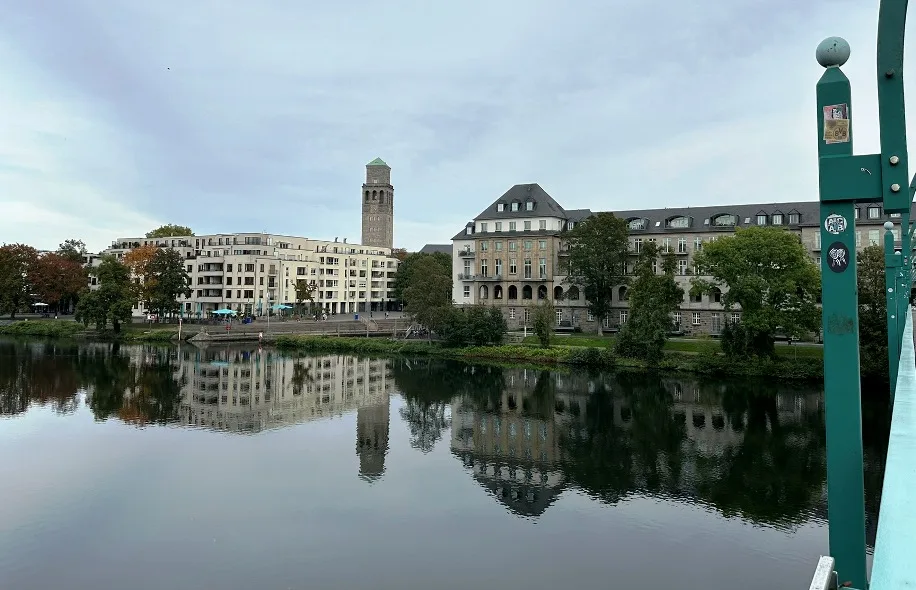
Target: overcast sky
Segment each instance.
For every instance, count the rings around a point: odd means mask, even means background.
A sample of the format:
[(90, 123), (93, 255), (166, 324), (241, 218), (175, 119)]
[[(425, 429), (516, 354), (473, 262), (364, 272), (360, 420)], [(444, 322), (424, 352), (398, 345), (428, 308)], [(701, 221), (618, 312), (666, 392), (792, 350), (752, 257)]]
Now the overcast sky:
[(427, 242), (445, 242), (514, 183), (538, 182), (565, 207), (597, 210), (816, 199), (815, 84), (822, 71), (813, 57), (819, 40), (834, 33), (848, 38), (854, 53), (845, 70), (852, 80), (857, 153), (878, 152), (875, 77), (877, 1), (717, 0), (694, 1), (550, 0), (405, 0), (325, 2), (294, 0), (0, 0), (0, 242), (23, 242), (50, 249), (68, 237), (82, 238), (96, 251), (117, 237), (139, 235), (163, 222), (190, 225), (197, 233), (259, 231), (315, 237), (360, 239), (360, 188), (368, 161), (380, 156), (391, 165), (395, 194), (395, 245), (415, 250)]

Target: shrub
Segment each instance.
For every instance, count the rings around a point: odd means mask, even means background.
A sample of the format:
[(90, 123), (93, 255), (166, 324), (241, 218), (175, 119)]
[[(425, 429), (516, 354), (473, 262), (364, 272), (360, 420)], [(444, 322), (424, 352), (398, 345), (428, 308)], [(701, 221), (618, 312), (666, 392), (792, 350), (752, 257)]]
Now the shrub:
[(49, 320), (27, 321), (22, 320), (4, 326), (0, 326), (0, 334), (15, 336), (69, 337), (73, 336), (84, 331), (84, 327), (77, 322), (60, 320)]

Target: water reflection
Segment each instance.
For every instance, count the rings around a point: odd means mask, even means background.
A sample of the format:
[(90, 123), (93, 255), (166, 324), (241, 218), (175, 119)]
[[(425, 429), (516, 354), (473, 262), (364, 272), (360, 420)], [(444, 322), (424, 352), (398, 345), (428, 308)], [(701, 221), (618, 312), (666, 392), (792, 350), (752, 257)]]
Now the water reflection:
[[(338, 355), (296, 357), (239, 346), (214, 348), (99, 345), (0, 341), (0, 413), (21, 414), (32, 404), (49, 406), (61, 414), (75, 411), (84, 391), (87, 406), (98, 421), (113, 418), (137, 426), (169, 424), (248, 434), (356, 412), (355, 451), (359, 458), (359, 476), (373, 482), (384, 475), (390, 442), (389, 395), (400, 392), (404, 400), (398, 413), (408, 433), (410, 447), (426, 454), (434, 451), (441, 440), (479, 486), (513, 514), (532, 519), (542, 515), (568, 489), (578, 490), (608, 505), (636, 495), (695, 503), (753, 523), (790, 530), (809, 520), (825, 518), (825, 443), (821, 392), (766, 382), (711, 382), (662, 376), (569, 373), (479, 366), (441, 360), (367, 359)], [(887, 438), (887, 405), (881, 400), (864, 404), (868, 537), (873, 542)]]

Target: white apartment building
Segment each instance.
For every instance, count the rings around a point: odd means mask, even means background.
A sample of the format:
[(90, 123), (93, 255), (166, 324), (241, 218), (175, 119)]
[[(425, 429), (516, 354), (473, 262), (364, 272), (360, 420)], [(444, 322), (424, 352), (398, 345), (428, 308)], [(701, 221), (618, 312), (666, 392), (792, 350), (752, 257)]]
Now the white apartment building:
[[(225, 308), (256, 315), (264, 315), (276, 304), (294, 305), (297, 301), (295, 287), (298, 280), (306, 280), (315, 285), (314, 301), (329, 313), (354, 313), (364, 311), (380, 311), (394, 308), (391, 291), (399, 262), (388, 248), (372, 247), (342, 242), (260, 233), (229, 233), (195, 236), (179, 236), (164, 238), (118, 238), (103, 254), (111, 254), (120, 259), (132, 249), (149, 245), (177, 250), (185, 260), (186, 269), (191, 279), (191, 296), (181, 300), (183, 314), (205, 317), (209, 311)], [(146, 311), (139, 302), (133, 314), (141, 317)]]

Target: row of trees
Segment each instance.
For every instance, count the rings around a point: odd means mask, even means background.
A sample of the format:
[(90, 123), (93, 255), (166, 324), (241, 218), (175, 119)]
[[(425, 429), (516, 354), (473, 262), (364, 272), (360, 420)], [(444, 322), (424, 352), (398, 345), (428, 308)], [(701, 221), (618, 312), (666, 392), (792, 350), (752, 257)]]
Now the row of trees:
[(86, 252), (84, 242), (77, 240), (65, 240), (55, 252), (40, 253), (33, 247), (23, 244), (9, 244), (0, 246), (0, 314), (8, 314), (14, 319), (16, 313), (28, 308), (35, 303), (46, 303), (51, 311), (60, 312), (68, 311), (76, 303), (79, 294), (87, 285), (87, 274), (83, 267), (83, 257)]

